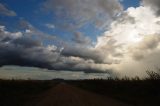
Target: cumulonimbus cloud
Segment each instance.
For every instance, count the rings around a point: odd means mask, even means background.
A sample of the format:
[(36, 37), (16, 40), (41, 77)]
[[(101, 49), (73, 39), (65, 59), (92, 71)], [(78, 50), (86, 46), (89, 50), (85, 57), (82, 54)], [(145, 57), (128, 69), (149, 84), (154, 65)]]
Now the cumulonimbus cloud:
[[(122, 45), (120, 49), (116, 50), (123, 56), (117, 58), (120, 60), (120, 63), (116, 65), (112, 64), (111, 67), (118, 72), (122, 74), (120, 75), (139, 76), (143, 77), (147, 74), (145, 74), (146, 69), (151, 68), (155, 66), (159, 66), (159, 59), (156, 57), (160, 57), (158, 53), (160, 50), (160, 31), (160, 27), (159, 20), (160, 22), (160, 17), (155, 14), (155, 10), (149, 7), (144, 5), (145, 6), (140, 6), (136, 8), (132, 7), (129, 8), (121, 14), (121, 16), (111, 23), (110, 30), (109, 30), (104, 33), (104, 35), (98, 37), (97, 48), (103, 47), (107, 47), (109, 39), (114, 39), (116, 44)], [(111, 57), (114, 58), (116, 57)]]

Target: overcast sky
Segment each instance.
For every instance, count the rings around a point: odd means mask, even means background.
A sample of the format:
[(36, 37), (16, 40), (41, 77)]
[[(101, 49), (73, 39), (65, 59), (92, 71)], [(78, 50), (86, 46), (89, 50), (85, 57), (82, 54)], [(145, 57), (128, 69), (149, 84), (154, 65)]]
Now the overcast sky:
[(24, 0), (26, 1), (18, 0), (1, 0), (0, 5), (0, 78), (27, 78), (42, 79), (63, 78), (67, 79), (100, 78), (106, 78), (109, 76), (128, 76), (132, 77), (136, 76), (145, 77), (147, 69), (152, 69), (160, 65), (160, 0)]

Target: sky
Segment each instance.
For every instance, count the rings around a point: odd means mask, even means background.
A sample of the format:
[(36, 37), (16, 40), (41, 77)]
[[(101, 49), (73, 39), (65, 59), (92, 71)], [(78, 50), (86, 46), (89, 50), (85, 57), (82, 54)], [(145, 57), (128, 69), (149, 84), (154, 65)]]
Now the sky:
[(134, 77), (136, 76), (143, 77), (147, 76), (145, 71), (149, 69), (153, 70), (160, 65), (160, 1), (158, 0), (24, 0), (26, 1), (18, 0), (0, 0), (0, 78), (14, 78), (25, 79), (29, 78), (34, 79), (51, 79), (55, 78), (74, 79), (100, 78), (115, 77), (121, 77), (125, 76)]

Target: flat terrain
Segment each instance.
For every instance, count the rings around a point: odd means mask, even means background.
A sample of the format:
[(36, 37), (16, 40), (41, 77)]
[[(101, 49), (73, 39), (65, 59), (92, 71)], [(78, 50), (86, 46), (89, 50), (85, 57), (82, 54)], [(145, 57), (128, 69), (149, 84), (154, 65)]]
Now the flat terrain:
[[(63, 83), (61, 83), (59, 84), (45, 92), (42, 96), (41, 94), (38, 99), (35, 100), (40, 102), (32, 103), (30, 105), (39, 106), (131, 106), (119, 101), (109, 98), (110, 97), (105, 97), (100, 95), (89, 92), (76, 87), (74, 87), (70, 85)], [(29, 103), (28, 105), (29, 106)]]

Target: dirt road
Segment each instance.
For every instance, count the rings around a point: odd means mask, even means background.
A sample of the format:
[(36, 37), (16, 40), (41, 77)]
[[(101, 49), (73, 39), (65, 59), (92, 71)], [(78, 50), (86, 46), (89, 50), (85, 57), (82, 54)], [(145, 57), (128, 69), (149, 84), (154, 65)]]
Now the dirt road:
[(33, 102), (35, 103), (34, 106), (131, 106), (126, 104), (125, 104), (119, 101), (109, 98), (96, 94), (89, 92), (73, 86), (63, 83), (61, 83), (47, 91), (42, 95), (38, 95), (40, 96)]

